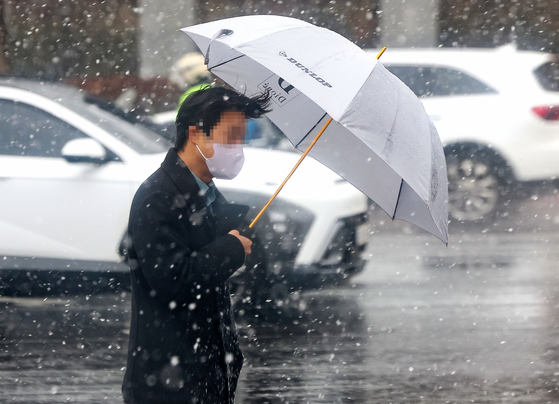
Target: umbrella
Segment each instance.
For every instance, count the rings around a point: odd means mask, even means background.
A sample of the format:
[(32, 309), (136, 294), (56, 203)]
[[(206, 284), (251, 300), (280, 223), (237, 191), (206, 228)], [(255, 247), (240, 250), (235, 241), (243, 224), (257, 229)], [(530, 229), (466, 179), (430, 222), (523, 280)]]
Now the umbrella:
[(410, 89), (392, 74), (376, 59), (340, 35), (297, 19), (287, 17), (254, 15), (220, 20), (188, 27), (182, 29), (196, 44), (205, 56), (208, 70), (241, 93), (249, 95), (269, 91), (273, 105), (267, 117), (282, 130), (296, 148), (308, 154), (337, 173), (360, 190), (384, 210), (391, 218), (408, 221), (448, 243), (448, 191), (445, 159), (441, 142), (421, 103)]

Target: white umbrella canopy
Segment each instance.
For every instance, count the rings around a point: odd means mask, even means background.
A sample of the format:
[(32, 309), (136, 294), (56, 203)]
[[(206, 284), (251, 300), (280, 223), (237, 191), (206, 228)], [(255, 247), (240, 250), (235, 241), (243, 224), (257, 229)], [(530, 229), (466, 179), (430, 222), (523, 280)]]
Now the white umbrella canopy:
[(445, 158), (441, 142), (421, 103), (410, 89), (381, 65), (377, 60), (343, 37), (329, 30), (289, 17), (257, 15), (220, 20), (181, 29), (192, 39), (206, 57), (208, 70), (241, 93), (249, 95), (270, 91), (273, 103), (272, 110), (267, 115), (285, 134), (297, 149), (304, 151), (327, 124), (327, 127), (309, 154), (347, 180), (378, 204), (390, 217), (407, 221), (425, 230), (448, 244), (448, 190)]

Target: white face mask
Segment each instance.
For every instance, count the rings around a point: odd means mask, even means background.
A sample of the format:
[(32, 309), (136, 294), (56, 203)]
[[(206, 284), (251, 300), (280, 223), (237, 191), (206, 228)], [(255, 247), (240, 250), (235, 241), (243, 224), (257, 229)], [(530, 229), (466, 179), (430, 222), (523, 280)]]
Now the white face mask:
[(206, 158), (199, 148), (197, 144), (196, 145), (197, 149), (205, 160), (210, 173), (217, 179), (232, 179), (236, 177), (242, 169), (244, 162), (244, 155), (242, 145), (229, 145), (225, 146), (220, 144), (213, 144), (214, 155), (210, 158)]

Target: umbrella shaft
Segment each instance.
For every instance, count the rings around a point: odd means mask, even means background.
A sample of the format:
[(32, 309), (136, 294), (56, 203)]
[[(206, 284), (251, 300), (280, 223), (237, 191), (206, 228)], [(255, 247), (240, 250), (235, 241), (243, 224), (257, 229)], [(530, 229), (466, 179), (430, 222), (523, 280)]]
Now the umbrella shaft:
[(315, 144), (322, 135), (332, 120), (331, 116), (324, 126), (309, 146), (291, 171), (270, 199), (255, 218), (248, 227), (252, 229), (253, 227), (267, 209), (272, 202), (276, 197), (293, 174), (302, 162), (304, 158), (308, 155), (310, 151)]
[(380, 58), (386, 50), (386, 47), (383, 47), (378, 55), (377, 55), (376, 59), (379, 60)]

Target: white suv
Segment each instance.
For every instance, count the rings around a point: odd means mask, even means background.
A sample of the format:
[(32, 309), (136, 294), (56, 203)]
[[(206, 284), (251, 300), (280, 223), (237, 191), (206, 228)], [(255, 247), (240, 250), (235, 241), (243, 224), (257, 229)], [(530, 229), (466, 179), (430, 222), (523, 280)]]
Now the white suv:
[[(0, 292), (14, 294), (69, 292), (77, 287), (86, 290), (100, 283), (110, 286), (129, 282), (128, 269), (121, 261), (117, 249), (126, 228), (132, 197), (143, 180), (159, 167), (170, 145), (169, 141), (140, 125), (128, 122), (115, 116), (113, 107), (71, 87), (58, 84), (34, 82), (20, 79), (0, 79), (0, 229)], [(290, 290), (306, 287), (312, 288), (335, 283), (363, 269), (364, 261), (361, 256), (367, 241), (366, 220), (367, 198), (352, 186), (312, 159), (307, 159), (256, 227), (255, 252), (247, 263), (247, 269), (237, 277), (236, 283), (243, 288), (256, 288), (269, 297), (268, 287), (284, 294)], [(231, 202), (246, 203), (252, 207), (250, 216), (254, 217), (295, 163), (296, 155), (282, 151), (246, 148), (246, 167), (234, 181), (219, 181), (218, 187)]]
[(390, 49), (381, 57), (381, 62), (416, 93), (436, 127), (445, 148), (449, 180), (449, 214), (451, 218), (464, 221), (473, 221), (487, 217), (496, 212), (504, 201), (503, 196), (522, 185), (536, 181), (556, 179), (559, 175), (559, 65), (553, 55), (537, 52), (519, 51), (510, 45), (495, 49)]

